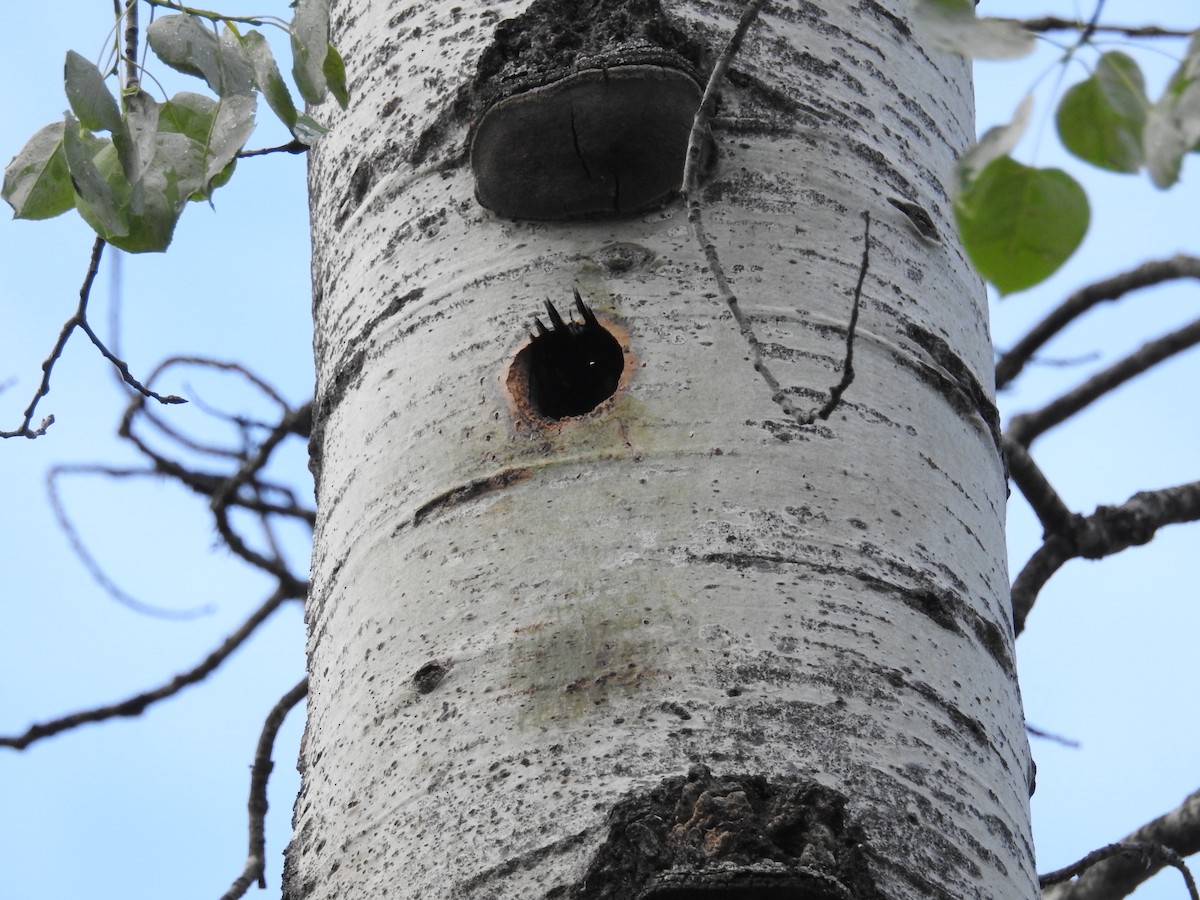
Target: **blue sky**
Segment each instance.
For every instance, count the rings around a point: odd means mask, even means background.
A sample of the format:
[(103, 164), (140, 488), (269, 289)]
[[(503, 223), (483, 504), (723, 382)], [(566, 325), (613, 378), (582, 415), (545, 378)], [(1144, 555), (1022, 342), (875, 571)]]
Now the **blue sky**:
[[(0, 564), (5, 572), (0, 633), (0, 732), (18, 732), (34, 721), (123, 698), (194, 665), (262, 600), (270, 586), (220, 549), (203, 504), (173, 485), (76, 477), (64, 480), (61, 493), (89, 547), (116, 582), (139, 599), (173, 608), (211, 605), (215, 613), (184, 623), (140, 616), (110, 601), (76, 561), (45, 500), (44, 473), (54, 464), (138, 461), (113, 435), (127, 397), (95, 350), (76, 334), (40, 410), (59, 419), (45, 439), (0, 443), (4, 476), (0, 505)], [(296, 605), (284, 609), (213, 678), (136, 719), (89, 726), (18, 752), (0, 751), (0, 869), (10, 898), (214, 898), (223, 892), (244, 862), (248, 767), (265, 711), (303, 674), (303, 623)], [(1200, 734), (1190, 688), (1200, 682), (1197, 527), (1174, 526), (1150, 544), (1101, 563), (1073, 562), (1050, 581), (1017, 648), (1029, 722), (1082, 742), (1077, 750), (1035, 740), (1039, 772), (1034, 807), (1040, 871), (1064, 864), (1174, 806), (1199, 786)], [(169, 253), (121, 260), (121, 348), (136, 374), (173, 353), (246, 361), (296, 404), (308, 398), (312, 386), (307, 217), (303, 158), (246, 159), (213, 208), (194, 206), (185, 213)], [(1143, 177), (1105, 175), (1065, 158), (1052, 131), (1052, 97), (1085, 73), (1077, 64), (1059, 81), (1051, 47), (1028, 62), (977, 66), (980, 129), (1008, 119), (1026, 90), (1038, 84), (1036, 117), (1016, 156), (1026, 162), (1067, 168), (1085, 183), (1093, 205), (1092, 227), (1081, 253), (1044, 286), (993, 305), (993, 331), (1002, 348), (1073, 288), (1154, 258), (1196, 251), (1200, 157), (1187, 161), (1182, 183), (1162, 194)], [(1035, 445), (1035, 455), (1072, 508), (1085, 512), (1142, 490), (1194, 480), (1200, 470), (1200, 354), (1194, 352), (1135, 382)], [(0, 384), (0, 428), (15, 428), (62, 323), (74, 309), (93, 237), (78, 220), (65, 215), (48, 223), (0, 222)], [(6, 10), (7, 77), (0, 86), (0, 156), (11, 157), (31, 133), (65, 109), (60, 67), (67, 48), (96, 59), (105, 43), (107, 4), (65, 0), (52, 22), (34, 3)], [(1080, 367), (1037, 367), (999, 401), (1006, 415), (1036, 407), (1142, 343), (1193, 319), (1200, 308), (1195, 284), (1144, 291), (1076, 326), (1045, 352), (1063, 360), (1099, 353), (1099, 361)], [(280, 854), (288, 837), (302, 709), (290, 716), (277, 746), (268, 835), (270, 894), (278, 891)], [(1106, 20), (1188, 26), (1178, 2), (1110, 0)], [(253, 393), (191, 374), (171, 386), (240, 412), (264, 410)], [(1010, 507), (1010, 552), (1014, 573), (1038, 544), (1041, 529), (1016, 497)], [(982, 8), (1016, 15), (1073, 14), (1070, 0), (985, 0)], [(1163, 42), (1141, 57), (1153, 92), (1159, 89), (1180, 46)], [(114, 283), (110, 254), (94, 293), (94, 321), (104, 332)], [(1139, 900), (1182, 897), (1178, 875), (1166, 872), (1137, 893)], [(279, 143), (287, 138), (264, 115), (251, 147)], [(195, 406), (171, 412), (184, 428), (201, 429), (203, 414)], [(305, 451), (292, 447), (285, 462), (302, 475)]]

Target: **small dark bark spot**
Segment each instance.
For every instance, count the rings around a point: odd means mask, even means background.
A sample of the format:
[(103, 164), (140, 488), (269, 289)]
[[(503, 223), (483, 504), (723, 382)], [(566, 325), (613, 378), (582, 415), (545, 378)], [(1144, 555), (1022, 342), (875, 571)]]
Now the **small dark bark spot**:
[(438, 686), (448, 673), (449, 669), (439, 661), (433, 660), (420, 667), (412, 677), (413, 686), (418, 693), (427, 694), (431, 692)]

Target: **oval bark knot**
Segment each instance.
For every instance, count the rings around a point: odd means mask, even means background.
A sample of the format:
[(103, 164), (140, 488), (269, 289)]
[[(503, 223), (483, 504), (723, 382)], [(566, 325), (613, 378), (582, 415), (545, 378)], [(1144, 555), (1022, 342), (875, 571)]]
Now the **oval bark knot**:
[(674, 776), (626, 795), (609, 810), (607, 839), (595, 852), (579, 885), (570, 896), (579, 900), (789, 900), (883, 900), (869, 868), (868, 835), (847, 810), (847, 796), (807, 778), (791, 775), (768, 777), (745, 774), (715, 775), (704, 765), (696, 765), (684, 776)]
[(479, 204), (503, 216), (516, 219), (549, 220), (602, 217), (634, 213), (664, 204), (679, 191), (692, 122), (701, 99), (700, 85), (687, 73), (663, 66), (638, 64), (585, 70), (500, 100), (487, 109), (476, 128), (471, 145), (471, 161)]

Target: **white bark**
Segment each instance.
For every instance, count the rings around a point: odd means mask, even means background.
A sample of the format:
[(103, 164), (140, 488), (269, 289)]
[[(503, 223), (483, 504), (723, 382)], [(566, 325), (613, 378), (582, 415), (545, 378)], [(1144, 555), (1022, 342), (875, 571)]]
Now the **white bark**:
[[(416, 141), (467, 81), (499, 18), (515, 17), (528, 3), (344, 1), (335, 11), (336, 39), (350, 67), (353, 104), (312, 156), (320, 510), (309, 613), (311, 694), (287, 890), (290, 897), (541, 897), (578, 882), (607, 835), (606, 816), (617, 802), (702, 762), (716, 773), (812, 779), (845, 795), (878, 888), (886, 897), (1029, 897), (1035, 893), (1027, 803), (1029, 761), (1013, 664), (1003, 539), (1005, 493), (1001, 460), (987, 419), (991, 364), (984, 291), (954, 240), (924, 241), (887, 197), (920, 203), (944, 237), (952, 234), (947, 176), (973, 132), (969, 67), (920, 47), (905, 26), (908, 3), (769, 3), (733, 65), (741, 86), (727, 88), (716, 135), (721, 159), (706, 192), (705, 222), (774, 371), (799, 407), (817, 406), (839, 377), (867, 210), (872, 215), (871, 254), (855, 348), (855, 380), (831, 419), (805, 428), (787, 420), (748, 361), (746, 345), (722, 304), (679, 204), (628, 220), (539, 224), (502, 221), (476, 204), (469, 165), (448, 163), (467, 135), (461, 123), (422, 167), (404, 161)], [(504, 375), (546, 296), (565, 310), (575, 284), (595, 311), (624, 327), (631, 372), (616, 397), (591, 416), (543, 428), (513, 414)], [(717, 49), (741, 5), (681, 2), (667, 8)], [(650, 250), (654, 261), (621, 272), (600, 251), (617, 240)], [(748, 78), (788, 99), (769, 104)]]

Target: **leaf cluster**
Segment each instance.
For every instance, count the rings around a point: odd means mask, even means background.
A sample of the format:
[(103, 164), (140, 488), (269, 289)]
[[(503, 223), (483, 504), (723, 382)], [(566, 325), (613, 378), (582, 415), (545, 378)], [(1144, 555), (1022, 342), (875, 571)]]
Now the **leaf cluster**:
[[(1061, 169), (1030, 166), (1013, 160), (1011, 153), (1025, 130), (1031, 111), (1031, 97), (1026, 97), (1010, 124), (991, 129), (960, 161), (954, 209), (964, 246), (975, 267), (1003, 294), (1024, 290), (1048, 278), (1076, 251), (1088, 228), (1091, 212), (1085, 191), (1073, 177)], [(1101, 54), (1089, 77), (1068, 89), (1058, 103), (1055, 119), (1061, 144), (1076, 158), (1107, 171), (1131, 174), (1146, 170), (1154, 186), (1164, 190), (1177, 183), (1186, 154), (1200, 152), (1200, 32), (1195, 32), (1161, 97), (1151, 102), (1137, 61), (1119, 50)], [(917, 13), (931, 44), (943, 50), (977, 58), (1010, 59), (1032, 52), (1036, 36), (1015, 20), (977, 18), (968, 0), (920, 0)], [(1091, 39), (1094, 22), (1064, 57), (1063, 64)]]
[[(18, 218), (43, 220), (74, 208), (102, 239), (127, 252), (165, 251), (179, 218), (188, 201), (206, 200), (232, 176), (238, 156), (254, 128), (258, 94), (301, 144), (310, 145), (325, 129), (297, 108), (264, 36), (258, 29), (239, 30), (235, 21), (216, 14), (190, 10), (156, 19), (146, 30), (146, 40), (158, 59), (175, 70), (203, 79), (216, 97), (184, 91), (160, 103), (135, 83), (115, 98), (98, 66), (72, 50), (67, 55), (63, 73), (69, 108), (63, 119), (39, 129), (6, 168), (1, 193)], [(317, 105), (330, 94), (344, 107), (348, 101), (344, 62), (329, 41), (329, 0), (298, 0), (288, 31), (293, 55), (292, 77), (304, 101)]]

